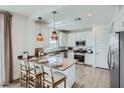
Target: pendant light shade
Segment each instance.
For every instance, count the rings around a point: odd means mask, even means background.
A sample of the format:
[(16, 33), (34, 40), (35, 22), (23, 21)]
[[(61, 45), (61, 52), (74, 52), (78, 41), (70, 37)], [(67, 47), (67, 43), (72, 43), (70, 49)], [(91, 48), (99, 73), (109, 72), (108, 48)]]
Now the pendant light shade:
[(36, 38), (37, 38), (37, 41), (43, 41), (43, 35), (40, 33), (39, 33)]
[(38, 24), (39, 28), (39, 32), (36, 37), (36, 40), (39, 41), (43, 41), (43, 35), (41, 33), (41, 19), (43, 18), (39, 17), (38, 19), (39, 20), (35, 22)]
[(54, 22), (54, 30), (51, 35), (51, 39), (53, 40), (57, 40), (58, 39), (57, 32), (55, 30), (55, 14), (58, 12), (54, 11), (53, 10)]
[(53, 40), (57, 40), (58, 39), (57, 32), (55, 31), (53, 31), (51, 37)]

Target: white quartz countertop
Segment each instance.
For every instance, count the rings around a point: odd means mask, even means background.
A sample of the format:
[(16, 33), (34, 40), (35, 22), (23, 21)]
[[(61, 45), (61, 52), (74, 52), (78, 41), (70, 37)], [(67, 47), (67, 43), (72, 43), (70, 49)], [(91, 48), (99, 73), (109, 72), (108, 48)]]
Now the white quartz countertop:
[(74, 59), (64, 58), (61, 56), (43, 56), (45, 57), (40, 57), (38, 58), (34, 57), (31, 59), (27, 61), (31, 62), (35, 62), (37, 65), (41, 66), (39, 65), (48, 66), (46, 67), (52, 68), (58, 70), (64, 71), (65, 70), (77, 62), (78, 61)]

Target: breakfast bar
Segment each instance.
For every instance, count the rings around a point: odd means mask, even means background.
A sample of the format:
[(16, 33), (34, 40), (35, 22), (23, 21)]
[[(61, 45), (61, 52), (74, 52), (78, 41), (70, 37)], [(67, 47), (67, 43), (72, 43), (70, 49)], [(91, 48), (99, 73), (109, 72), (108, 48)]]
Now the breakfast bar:
[[(59, 55), (60, 56), (55, 55), (57, 56), (45, 56), (37, 58), (35, 57), (33, 57), (27, 61), (31, 62), (35, 62), (37, 66), (42, 67), (40, 66), (45, 66), (52, 69), (54, 71), (56, 71), (64, 74), (65, 76), (66, 74), (66, 86), (67, 88), (71, 88), (75, 82), (75, 66), (76, 60), (72, 59), (64, 58), (63, 57)], [(57, 87), (63, 87), (63, 84), (61, 84)]]

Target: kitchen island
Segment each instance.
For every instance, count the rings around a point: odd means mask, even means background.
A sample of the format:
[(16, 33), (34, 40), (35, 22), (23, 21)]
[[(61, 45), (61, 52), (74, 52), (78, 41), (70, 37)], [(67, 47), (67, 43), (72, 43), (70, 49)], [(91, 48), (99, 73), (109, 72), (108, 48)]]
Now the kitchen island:
[[(42, 66), (46, 66), (50, 68), (54, 71), (57, 71), (66, 75), (66, 86), (67, 88), (71, 88), (75, 82), (75, 64), (77, 60), (65, 58), (60, 55), (52, 56), (47, 55), (47, 56), (40, 57), (38, 58), (34, 57), (28, 60), (30, 62), (35, 62), (37, 66), (41, 67)], [(57, 67), (53, 67), (50, 65), (55, 63), (58, 63), (63, 64), (61, 66)], [(59, 87), (63, 87), (64, 84), (63, 83), (58, 86)], [(46, 60), (47, 60), (47, 62), (43, 62)]]

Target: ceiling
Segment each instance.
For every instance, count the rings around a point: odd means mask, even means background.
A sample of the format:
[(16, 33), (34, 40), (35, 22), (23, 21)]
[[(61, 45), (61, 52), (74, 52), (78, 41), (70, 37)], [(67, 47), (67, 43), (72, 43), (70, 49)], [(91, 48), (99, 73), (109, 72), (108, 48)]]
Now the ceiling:
[[(92, 27), (94, 25), (100, 25), (109, 24), (111, 21), (116, 10), (116, 7), (118, 6), (110, 5), (67, 5), (69, 6), (61, 5), (62, 6), (58, 5), (0, 5), (0, 9), (12, 12), (13, 13), (19, 14), (23, 16), (29, 17), (30, 19), (35, 20), (40, 16), (44, 19), (43, 20), (48, 22), (49, 24), (47, 25), (53, 27), (53, 16), (52, 11), (56, 10), (57, 11), (56, 18), (56, 28), (62, 30), (73, 31), (86, 28)], [(80, 22), (79, 20), (75, 21), (76, 18), (81, 18)]]

